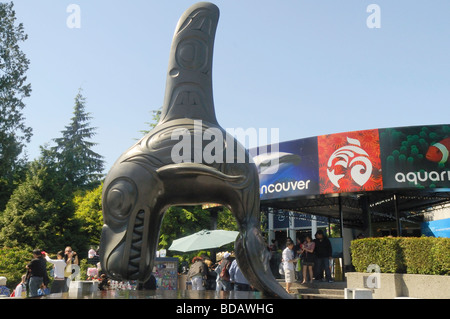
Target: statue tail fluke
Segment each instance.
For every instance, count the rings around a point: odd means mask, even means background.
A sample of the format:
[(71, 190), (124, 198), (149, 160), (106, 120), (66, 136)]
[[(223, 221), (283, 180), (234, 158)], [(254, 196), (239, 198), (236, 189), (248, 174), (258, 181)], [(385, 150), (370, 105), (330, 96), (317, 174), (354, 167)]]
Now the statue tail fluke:
[(165, 98), (159, 124), (169, 121), (182, 118), (198, 119), (211, 123), (217, 124), (214, 107), (212, 87), (212, 64), (214, 40), (219, 17), (219, 9), (213, 3), (199, 3), (190, 7), (179, 19), (172, 42), (170, 54), (166, 86)]

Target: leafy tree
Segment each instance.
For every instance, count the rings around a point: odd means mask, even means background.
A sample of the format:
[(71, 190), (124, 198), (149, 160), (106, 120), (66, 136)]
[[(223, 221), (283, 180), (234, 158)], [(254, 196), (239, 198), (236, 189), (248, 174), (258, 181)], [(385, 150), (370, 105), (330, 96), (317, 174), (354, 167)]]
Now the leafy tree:
[(10, 3), (0, 3), (0, 211), (3, 210), (6, 203), (13, 190), (14, 186), (13, 182), (16, 177), (17, 170), (25, 165), (26, 161), (26, 156), (20, 157), (24, 149), (26, 143), (30, 141), (32, 134), (32, 129), (24, 124), (25, 119), (22, 112), (25, 106), (23, 99), (30, 96), (31, 89), (31, 85), (26, 83), (27, 78), (25, 74), (28, 69), (29, 61), (21, 50), (19, 44), (27, 39), (22, 22), (16, 26), (16, 17), (12, 2)]
[(84, 245), (84, 240), (79, 232), (79, 223), (73, 218), (74, 212), (74, 207), (71, 190), (58, 173), (51, 167), (44, 165), (42, 161), (37, 160), (31, 163), (25, 180), (16, 188), (7, 204), (4, 212), (0, 217), (0, 246), (39, 248), (51, 251), (58, 251), (68, 245), (79, 247)]
[(234, 216), (231, 211), (227, 207), (223, 207), (222, 211), (219, 212), (218, 216), (218, 220), (217, 229), (220, 229), (234, 231), (238, 231), (238, 228), (236, 220)]
[(190, 235), (203, 229), (210, 229), (210, 212), (202, 209), (202, 206), (171, 206), (166, 212), (160, 230), (160, 240), (159, 244), (160, 248), (168, 248), (175, 239)]
[(18, 247), (4, 247), (0, 249), (0, 276), (4, 276), (8, 278), (7, 284), (8, 288), (12, 291), (21, 280), (22, 275), (26, 274), (26, 266), (32, 258), (32, 250)]
[(78, 219), (81, 224), (81, 232), (87, 237), (89, 245), (99, 245), (100, 241), (101, 232), (103, 224), (102, 205), (102, 192), (103, 184), (91, 191), (87, 191), (82, 193), (77, 194), (74, 199), (74, 203), (76, 208), (75, 214), (75, 218)]
[(45, 155), (50, 158), (49, 163), (53, 160), (56, 164), (57, 169), (65, 178), (67, 183), (71, 184), (74, 189), (88, 189), (98, 185), (103, 174), (104, 165), (104, 161), (102, 156), (91, 149), (97, 144), (89, 141), (95, 134), (95, 128), (91, 127), (89, 122), (92, 118), (89, 113), (85, 111), (85, 107), (86, 99), (81, 95), (81, 88), (75, 99), (74, 114), (69, 125), (62, 132), (62, 137), (54, 139), (56, 146), (52, 147), (48, 150), (44, 150)]

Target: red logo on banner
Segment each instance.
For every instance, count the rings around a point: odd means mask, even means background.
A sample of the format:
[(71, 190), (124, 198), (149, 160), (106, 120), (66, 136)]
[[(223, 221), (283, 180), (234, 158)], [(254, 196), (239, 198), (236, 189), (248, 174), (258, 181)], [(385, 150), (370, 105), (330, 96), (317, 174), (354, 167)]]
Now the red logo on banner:
[(320, 189), (320, 193), (352, 192), (382, 190), (382, 181), (379, 138), (378, 130), (368, 130), (364, 131), (359, 131), (328, 135), (318, 136), (319, 167)]

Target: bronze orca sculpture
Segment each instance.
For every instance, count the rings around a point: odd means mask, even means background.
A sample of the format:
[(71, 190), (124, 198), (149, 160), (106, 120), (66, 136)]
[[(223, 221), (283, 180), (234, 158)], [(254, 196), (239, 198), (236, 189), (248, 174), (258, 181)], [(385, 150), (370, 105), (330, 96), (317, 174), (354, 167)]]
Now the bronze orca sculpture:
[[(199, 3), (190, 7), (181, 17), (176, 27), (171, 47), (164, 103), (159, 123), (145, 136), (118, 159), (106, 177), (103, 189), (103, 207), (104, 225), (102, 231), (100, 247), (101, 266), (111, 278), (118, 280), (137, 280), (144, 283), (150, 277), (157, 248), (160, 228), (164, 213), (169, 206), (208, 203), (223, 204), (230, 208), (237, 221), (240, 233), (235, 243), (236, 258), (244, 275), (254, 287), (268, 296), (286, 298), (292, 297), (277, 283), (270, 270), (267, 246), (260, 232), (260, 222), (259, 181), (257, 168), (250, 158), (246, 149), (218, 125), (215, 114), (212, 91), (212, 60), (214, 39), (219, 16), (219, 9), (212, 3)], [(215, 137), (214, 161), (206, 160), (202, 155), (206, 148), (204, 136), (213, 130)], [(173, 151), (180, 142), (179, 136), (186, 137), (190, 148), (184, 149), (182, 153)], [(181, 156), (181, 160), (174, 160), (174, 156)]]

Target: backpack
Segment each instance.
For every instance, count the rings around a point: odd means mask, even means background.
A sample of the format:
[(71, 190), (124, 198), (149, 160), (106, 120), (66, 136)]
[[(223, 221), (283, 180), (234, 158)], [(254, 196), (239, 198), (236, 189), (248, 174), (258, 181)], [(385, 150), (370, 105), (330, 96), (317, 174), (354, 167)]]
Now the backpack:
[(221, 280), (230, 281), (230, 275), (228, 270), (230, 266), (230, 262), (227, 261), (225, 265), (222, 268), (220, 274), (220, 278)]
[(191, 278), (197, 275), (203, 275), (203, 263), (201, 262), (195, 262), (191, 267), (189, 270), (188, 275), (189, 278)]

